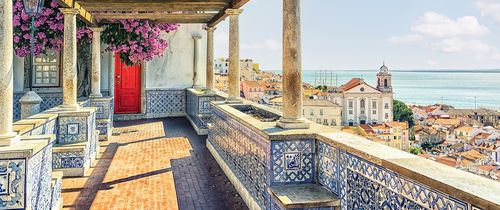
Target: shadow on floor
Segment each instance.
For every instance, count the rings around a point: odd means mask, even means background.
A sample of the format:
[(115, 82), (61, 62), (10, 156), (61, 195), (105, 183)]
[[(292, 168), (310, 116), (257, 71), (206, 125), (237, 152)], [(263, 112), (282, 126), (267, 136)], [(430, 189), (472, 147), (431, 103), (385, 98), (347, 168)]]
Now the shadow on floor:
[[(114, 128), (124, 128), (145, 123), (163, 122), (165, 137), (169, 138), (180, 137), (184, 137), (189, 140), (191, 147), (190, 156), (183, 158), (171, 160), (171, 168), (167, 168), (108, 182), (103, 182), (105, 176), (119, 147), (137, 143), (162, 139), (163, 137), (142, 139), (137, 139), (136, 141), (123, 143), (119, 142), (113, 142), (106, 146), (105, 150), (99, 160), (92, 173), (88, 178), (83, 188), (64, 189), (63, 192), (73, 192), (80, 191), (74, 205), (68, 205), (63, 208), (79, 209), (89, 209), (96, 197), (98, 191), (112, 189), (113, 185), (143, 178), (169, 172), (173, 172), (174, 182), (178, 205), (178, 209), (212, 209), (216, 210), (231, 209), (248, 209), (239, 195), (233, 186), (222, 171), (206, 147), (206, 136), (198, 136), (187, 119), (183, 117), (152, 120), (143, 120), (116, 122)], [(133, 130), (129, 130), (125, 132), (138, 132)]]

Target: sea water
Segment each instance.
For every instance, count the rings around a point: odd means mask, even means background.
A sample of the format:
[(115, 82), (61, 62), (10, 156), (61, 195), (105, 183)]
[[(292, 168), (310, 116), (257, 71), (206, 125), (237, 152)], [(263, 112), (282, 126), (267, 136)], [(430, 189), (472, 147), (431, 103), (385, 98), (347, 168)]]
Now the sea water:
[[(407, 103), (426, 105), (440, 103), (451, 105), (457, 108), (487, 108), (500, 109), (500, 70), (397, 70), (391, 70), (392, 78), (392, 83), (395, 99), (403, 101)], [(352, 78), (362, 78), (371, 86), (376, 87), (376, 75), (379, 70), (303, 70), (303, 81), (312, 85), (326, 84), (327, 85), (341, 85), (347, 82)], [(282, 71), (272, 70), (269, 72), (280, 73)], [(320, 71), (322, 76), (320, 81)]]

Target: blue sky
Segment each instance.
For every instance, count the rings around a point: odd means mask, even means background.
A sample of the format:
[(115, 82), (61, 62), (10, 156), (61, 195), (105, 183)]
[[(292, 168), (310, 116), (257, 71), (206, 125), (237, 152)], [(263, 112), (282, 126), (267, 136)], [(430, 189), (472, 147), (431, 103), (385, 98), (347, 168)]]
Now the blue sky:
[[(500, 69), (500, 0), (354, 0), (301, 0), (302, 16), (302, 61), (304, 70), (329, 69), (377, 69), (383, 61), (392, 69)], [(251, 58), (260, 63), (262, 69), (281, 69), (282, 11), (282, 0), (252, 0), (244, 7), (244, 11), (240, 16), (240, 28), (241, 58)], [(215, 57), (227, 57), (228, 45), (228, 20), (220, 23), (215, 35)]]

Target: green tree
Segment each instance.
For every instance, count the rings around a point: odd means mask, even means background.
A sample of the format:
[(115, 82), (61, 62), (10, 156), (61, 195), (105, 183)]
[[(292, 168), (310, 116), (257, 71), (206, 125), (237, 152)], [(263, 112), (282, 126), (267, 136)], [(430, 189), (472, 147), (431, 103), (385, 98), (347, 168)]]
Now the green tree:
[(414, 123), (414, 119), (412, 110), (402, 102), (397, 100), (394, 100), (393, 105), (393, 119), (394, 121), (405, 122), (405, 121), (409, 123), (408, 124), (410, 128), (413, 127)]
[(415, 154), (415, 155), (422, 154), (422, 151), (420, 147), (416, 146), (412, 146), (410, 149), (410, 153)]

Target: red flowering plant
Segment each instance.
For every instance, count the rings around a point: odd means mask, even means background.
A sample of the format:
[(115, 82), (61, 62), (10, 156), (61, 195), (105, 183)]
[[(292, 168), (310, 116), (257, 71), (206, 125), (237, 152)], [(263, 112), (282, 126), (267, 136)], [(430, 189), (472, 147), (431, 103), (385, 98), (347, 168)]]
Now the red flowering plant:
[(177, 29), (179, 25), (166, 23), (162, 24), (155, 24), (147, 20), (138, 20), (128, 19), (126, 20), (109, 20), (110, 24), (108, 24), (102, 34), (102, 41), (108, 45), (107, 50), (120, 53), (120, 57), (123, 62), (128, 65), (131, 65), (139, 63), (143, 61), (150, 61), (156, 56), (162, 56), (168, 45), (167, 41), (161, 38), (161, 32), (165, 32), (167, 33)]

